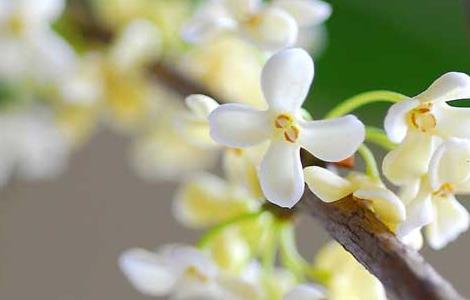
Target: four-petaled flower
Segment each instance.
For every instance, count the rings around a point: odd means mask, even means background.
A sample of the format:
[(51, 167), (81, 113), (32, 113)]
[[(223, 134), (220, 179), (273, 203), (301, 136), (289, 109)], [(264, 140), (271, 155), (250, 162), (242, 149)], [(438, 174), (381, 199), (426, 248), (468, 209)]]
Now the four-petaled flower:
[(235, 32), (266, 50), (275, 50), (294, 45), (296, 41), (299, 27), (309, 27), (323, 22), (331, 15), (331, 7), (327, 3), (317, 0), (276, 0), (269, 4), (263, 4), (261, 0), (213, 0), (204, 5), (183, 30), (183, 38), (189, 42), (198, 43), (209, 39), (226, 32)]
[(291, 207), (298, 202), (304, 191), (304, 180), (300, 155), (300, 147), (304, 148), (312, 154), (325, 161), (340, 161), (352, 155), (364, 140), (365, 136), (365, 127), (356, 117), (350, 115), (336, 119), (316, 121), (307, 121), (301, 117), (301, 106), (306, 97), (314, 75), (314, 67), (312, 59), (303, 49), (288, 49), (280, 52), (271, 57), (263, 69), (261, 83), (264, 96), (270, 107), (264, 111), (256, 110), (248, 106), (240, 104), (225, 104), (220, 106), (211, 113), (209, 117), (211, 136), (216, 142), (230, 147), (239, 148), (247, 147), (269, 141), (270, 145), (261, 162), (258, 173), (262, 189), (268, 201), (284, 207)]
[(414, 233), (425, 225), (425, 232), (427, 240), (430, 246), (435, 249), (441, 249), (460, 234), (468, 229), (470, 221), (469, 214), (465, 208), (456, 200), (455, 194), (466, 194), (470, 193), (470, 141), (461, 139), (454, 138), (443, 143), (436, 151), (432, 157), (429, 168), (429, 172), (427, 176), (423, 176), (419, 183), (415, 184), (415, 192), (403, 197), (407, 208), (407, 217), (405, 222), (399, 226), (397, 234), (402, 238)]
[(455, 72), (445, 74), (435, 81), (427, 90), (415, 97), (398, 103), (391, 107), (385, 119), (385, 129), (390, 140), (401, 144), (384, 158), (383, 165), (383, 173), (393, 184), (404, 185), (419, 178), (427, 172), (429, 161), (435, 148), (441, 141), (451, 137), (470, 138), (470, 108), (453, 107), (447, 104), (446, 101), (470, 98), (470, 77), (466, 74)]

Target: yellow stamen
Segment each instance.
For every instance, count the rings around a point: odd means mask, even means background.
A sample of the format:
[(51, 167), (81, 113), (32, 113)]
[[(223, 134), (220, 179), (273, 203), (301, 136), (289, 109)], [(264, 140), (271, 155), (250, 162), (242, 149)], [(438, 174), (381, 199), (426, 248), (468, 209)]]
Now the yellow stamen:
[(291, 143), (295, 143), (298, 139), (300, 135), (300, 128), (296, 123), (294, 119), (294, 118), (287, 114), (279, 114), (274, 120), (274, 127), (280, 132), (280, 136), (286, 141), (290, 142)]
[(454, 185), (453, 185), (450, 183), (444, 183), (440, 188), (432, 193), (435, 196), (441, 197), (445, 197), (450, 195), (454, 193)]
[(194, 280), (196, 280), (202, 282), (207, 282), (209, 281), (208, 277), (200, 272), (197, 268), (193, 266), (190, 266), (185, 270), (184, 275), (188, 278)]
[(409, 113), (409, 122), (411, 126), (420, 131), (424, 133), (431, 133), (435, 128), (437, 124), (436, 118), (432, 112), (432, 103), (427, 102), (420, 105)]

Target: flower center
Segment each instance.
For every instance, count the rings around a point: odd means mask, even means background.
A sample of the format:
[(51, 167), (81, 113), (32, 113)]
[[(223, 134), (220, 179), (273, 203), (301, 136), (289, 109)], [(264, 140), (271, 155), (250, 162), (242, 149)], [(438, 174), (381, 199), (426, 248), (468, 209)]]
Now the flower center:
[(26, 26), (23, 20), (20, 15), (14, 14), (8, 19), (7, 28), (15, 35), (21, 35), (24, 31)]
[(439, 189), (433, 192), (433, 195), (436, 196), (441, 197), (445, 197), (453, 194), (454, 192), (454, 186), (450, 183), (444, 183)]
[(288, 142), (293, 143), (295, 143), (298, 139), (300, 135), (300, 127), (296, 124), (295, 119), (291, 116), (287, 114), (280, 114), (275, 117), (274, 122), (274, 127), (281, 137), (283, 139)]
[(243, 21), (243, 24), (248, 27), (253, 28), (257, 27), (261, 24), (262, 20), (262, 18), (261, 14), (253, 14)]
[(194, 280), (201, 282), (208, 282), (209, 280), (209, 278), (205, 275), (200, 272), (197, 268), (193, 266), (189, 266), (185, 271), (184, 273), (185, 277), (189, 279)]
[(409, 113), (409, 122), (412, 127), (424, 133), (431, 133), (435, 128), (437, 123), (436, 118), (431, 111), (432, 107), (432, 103), (427, 102), (420, 105)]

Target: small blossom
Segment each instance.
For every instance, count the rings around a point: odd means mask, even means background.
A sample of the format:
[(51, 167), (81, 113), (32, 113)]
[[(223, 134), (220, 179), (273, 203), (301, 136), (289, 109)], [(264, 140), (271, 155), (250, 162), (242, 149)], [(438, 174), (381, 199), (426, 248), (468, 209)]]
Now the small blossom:
[(329, 5), (323, 2), (314, 0), (279, 1), (275, 1), (271, 4), (264, 4), (259, 0), (225, 0), (221, 1), (211, 1), (202, 7), (194, 17), (193, 20), (186, 25), (183, 31), (183, 37), (188, 41), (194, 43), (199, 43), (207, 40), (226, 32), (235, 32), (254, 43), (260, 47), (267, 50), (275, 50), (291, 46), (296, 42), (299, 27), (303, 27), (316, 25), (327, 19), (331, 13), (331, 9)]
[(350, 254), (339, 244), (335, 242), (331, 242), (321, 249), (315, 258), (314, 267), (325, 274), (325, 284), (327, 291), (327, 299), (332, 300), (362, 300), (366, 299), (383, 300), (387, 299), (384, 287), (377, 278), (371, 274)]
[(393, 105), (390, 109), (385, 120), (385, 129), (390, 140), (401, 144), (387, 155), (383, 162), (383, 168), (384, 174), (389, 180), (398, 185), (407, 184), (420, 177), (427, 172), (429, 161), (435, 148), (440, 141), (451, 137), (470, 138), (470, 108), (462, 108), (452, 107), (445, 102), (448, 101), (470, 98), (470, 77), (464, 73), (451, 72), (445, 74), (439, 78), (425, 91), (417, 96)]
[(364, 175), (356, 173), (351, 173), (347, 180), (326, 169), (315, 166), (304, 168), (305, 180), (311, 191), (320, 198), (323, 202), (334, 202), (352, 194), (355, 200), (365, 203), (390, 229), (394, 231), (399, 223), (403, 222), (406, 216), (405, 207), (402, 202), (393, 192), (386, 188), (382, 182), (378, 179), (372, 179)]
[(399, 226), (398, 233), (401, 237), (405, 238), (411, 233), (425, 226), (425, 235), (430, 246), (435, 249), (440, 249), (446, 246), (450, 242), (457, 238), (460, 234), (468, 229), (470, 222), (470, 218), (468, 212), (455, 198), (455, 194), (466, 194), (470, 193), (470, 141), (453, 138), (443, 143), (436, 151), (431, 160), (429, 170), (428, 176), (424, 176), (420, 181), (418, 190), (412, 199), (405, 199), (407, 210), (407, 217), (406, 222)]
[(258, 174), (263, 192), (268, 200), (283, 207), (292, 207), (302, 196), (304, 188), (304, 181), (300, 157), (300, 147), (304, 148), (317, 157), (326, 161), (340, 161), (352, 155), (363, 141), (365, 133), (364, 126), (358, 119), (351, 115), (332, 120), (312, 121), (305, 121), (301, 115), (301, 106), (306, 97), (313, 79), (314, 69), (312, 60), (306, 52), (300, 49), (288, 49), (280, 52), (272, 57), (267, 63), (263, 70), (261, 81), (264, 95), (269, 105), (268, 109), (264, 111), (256, 110), (248, 106), (240, 104), (225, 104), (218, 107), (209, 117), (212, 138), (217, 142), (223, 145), (236, 148), (242, 148), (260, 144), (266, 141), (270, 141), (270, 145), (260, 165)]

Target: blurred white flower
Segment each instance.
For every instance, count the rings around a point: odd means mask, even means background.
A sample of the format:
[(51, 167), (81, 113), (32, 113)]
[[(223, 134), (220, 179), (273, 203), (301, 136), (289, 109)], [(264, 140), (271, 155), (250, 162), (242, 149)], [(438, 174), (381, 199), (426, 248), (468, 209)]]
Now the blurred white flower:
[(284, 300), (321, 300), (326, 299), (325, 291), (321, 288), (318, 286), (311, 284), (302, 284), (297, 286), (285, 295)]
[(291, 46), (296, 42), (299, 28), (316, 25), (326, 20), (331, 13), (331, 7), (326, 3), (316, 0), (274, 1), (270, 4), (263, 4), (261, 0), (212, 0), (203, 5), (190, 22), (183, 28), (183, 38), (189, 42), (200, 43), (226, 32), (235, 32), (254, 43), (263, 49), (271, 51)]
[(300, 156), (300, 147), (304, 148), (319, 158), (326, 161), (340, 161), (352, 155), (363, 141), (365, 136), (364, 125), (355, 117), (351, 115), (332, 120), (312, 121), (304, 120), (301, 113), (301, 106), (307, 96), (314, 73), (313, 59), (302, 49), (288, 49), (280, 52), (271, 57), (263, 69), (261, 80), (263, 92), (269, 106), (268, 110), (261, 111), (242, 104), (225, 104), (220, 106), (211, 113), (209, 120), (212, 138), (217, 142), (223, 145), (235, 148), (242, 148), (260, 144), (266, 141), (271, 141), (270, 145), (260, 165), (259, 176), (262, 189), (268, 201), (284, 207), (292, 207), (302, 196), (304, 188), (304, 181)]
[(76, 62), (75, 54), (70, 46), (56, 33), (51, 29), (51, 24), (62, 12), (65, 4), (64, 0), (0, 0), (0, 52), (2, 56), (0, 63), (0, 78), (14, 80), (31, 78), (41, 83), (48, 80), (53, 80), (73, 70)]
[(441, 141), (451, 137), (470, 138), (470, 108), (459, 108), (448, 105), (446, 101), (470, 98), (470, 77), (464, 73), (451, 72), (445, 74), (436, 80), (427, 90), (415, 97), (398, 103), (391, 107), (385, 119), (385, 129), (390, 140), (396, 143), (401, 143), (396, 149), (392, 151), (383, 159), (383, 174), (392, 182), (398, 185), (405, 185), (419, 178), (427, 172), (430, 159), (437, 144)]
[(335, 242), (331, 242), (322, 248), (316, 256), (314, 265), (316, 269), (325, 274), (326, 298), (330, 300), (385, 300), (387, 299), (384, 287), (378, 279), (371, 274), (350, 254), (339, 244)]
[(425, 226), (425, 235), (430, 246), (435, 249), (440, 249), (446, 246), (450, 242), (454, 240), (462, 233), (468, 229), (470, 222), (469, 212), (455, 199), (455, 194), (466, 194), (470, 193), (470, 140), (451, 139), (441, 144), (431, 159), (428, 176), (424, 176), (419, 183), (420, 187), (416, 194), (410, 199), (405, 199), (407, 210), (407, 217), (406, 222), (401, 225), (398, 230), (398, 234), (405, 239), (411, 233), (416, 235), (415, 231)]
[(326, 169), (315, 166), (304, 168), (305, 180), (311, 191), (320, 198), (323, 202), (333, 202), (352, 194), (356, 200), (364, 202), (393, 232), (396, 229), (397, 225), (405, 220), (406, 216), (405, 207), (401, 200), (378, 179), (372, 179), (362, 174), (352, 173), (349, 177), (345, 179)]
[(6, 184), (10, 178), (17, 174), (20, 178), (31, 179), (41, 179), (50, 178), (56, 176), (64, 169), (69, 153), (69, 145), (65, 137), (54, 122), (52, 115), (45, 111), (37, 109), (32, 109), (31, 111), (21, 112), (7, 112), (0, 115), (0, 186)]

